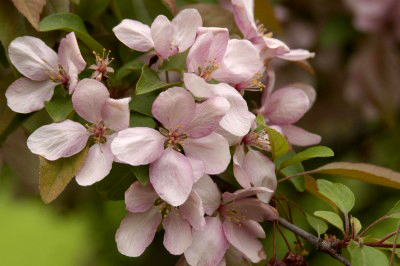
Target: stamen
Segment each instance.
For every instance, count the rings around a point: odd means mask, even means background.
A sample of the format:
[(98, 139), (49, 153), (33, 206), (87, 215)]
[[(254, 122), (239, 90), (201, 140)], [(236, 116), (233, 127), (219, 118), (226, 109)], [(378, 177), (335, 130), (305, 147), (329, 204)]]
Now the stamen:
[(183, 141), (189, 137), (189, 135), (181, 131), (185, 128), (181, 125), (177, 125), (175, 129), (170, 131), (164, 128), (160, 128), (159, 130), (162, 135), (166, 137), (165, 147), (171, 147), (175, 150), (179, 152), (183, 151), (179, 148), (184, 146), (184, 145)]
[(246, 145), (261, 149), (262, 150), (267, 151), (271, 151), (272, 148), (269, 139), (269, 137), (265, 129), (262, 130), (258, 132), (252, 131), (248, 134), (245, 136), (243, 140)]

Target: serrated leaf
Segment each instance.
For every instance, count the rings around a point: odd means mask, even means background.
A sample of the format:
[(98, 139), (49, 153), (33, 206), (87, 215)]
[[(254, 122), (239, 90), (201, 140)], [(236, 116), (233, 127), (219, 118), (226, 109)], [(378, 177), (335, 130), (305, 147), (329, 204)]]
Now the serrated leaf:
[(143, 114), (147, 116), (152, 117), (152, 111), (151, 113), (152, 105), (154, 101), (158, 95), (158, 92), (153, 92), (140, 95), (136, 95), (132, 96), (131, 102), (129, 104), (130, 110)]
[(140, 166), (133, 166), (131, 167), (138, 181), (143, 185), (147, 185), (147, 184), (149, 180), (149, 165), (142, 165)]
[(340, 210), (344, 213), (349, 213), (354, 206), (355, 202), (355, 197), (352, 191), (346, 186), (340, 183), (333, 183), (327, 180), (323, 179), (319, 179), (317, 182), (318, 191), (323, 195), (330, 199), (331, 201), (335, 203)]
[(334, 156), (334, 152), (329, 148), (324, 146), (314, 146), (316, 147), (311, 147), (303, 151), (298, 153), (292, 157), (282, 162), (280, 168), (284, 168), (297, 163), (314, 158), (323, 157), (329, 157)]
[(317, 233), (318, 235), (319, 236), (327, 231), (328, 227), (328, 224), (324, 221), (313, 216), (308, 214), (309, 213), (305, 213), (306, 217), (306, 218), (308, 222), (313, 228)]
[(96, 52), (101, 53), (104, 47), (89, 35), (84, 24), (82, 20), (78, 15), (70, 13), (55, 13), (57, 14), (52, 14), (46, 17), (41, 20), (39, 25), (40, 31), (44, 32), (58, 30), (62, 30), (75, 33), (76, 37), (86, 44), (89, 48)]
[[(355, 233), (356, 236), (360, 231), (362, 228), (361, 222), (355, 217), (351, 217), (350, 220), (350, 224), (352, 225), (352, 229)], [(354, 224), (354, 228), (353, 226)]]
[(333, 175), (346, 177), (352, 179), (354, 179), (369, 183), (400, 189), (400, 173), (394, 171), (387, 168), (382, 167), (369, 164), (361, 163), (337, 162), (333, 162), (335, 163), (330, 163), (314, 170), (310, 171), (310, 173), (317, 173)]
[(85, 160), (88, 152), (88, 145), (82, 151), (75, 155), (67, 158), (62, 158), (55, 161), (50, 161), (40, 156), (39, 175), (39, 189), (42, 199), (45, 203), (49, 203), (56, 199), (75, 175), (79, 171)]
[(17, 9), (30, 23), (36, 30), (39, 30), (39, 27), (40, 15), (46, 3), (46, 0), (12, 0), (12, 1)]
[(317, 211), (313, 213), (315, 214), (314, 215), (323, 219), (329, 223), (333, 225), (339, 229), (344, 233), (343, 221), (342, 220), (336, 213), (329, 211)]
[(387, 257), (384, 253), (377, 249), (372, 247), (366, 246), (361, 245), (356, 242), (352, 240), (351, 240), (347, 248), (351, 256), (351, 260), (352, 266), (384, 266), (389, 265), (389, 262)]
[(400, 219), (400, 201), (398, 201), (394, 206), (386, 215), (387, 218), (393, 218)]
[(274, 129), (270, 128), (271, 127), (266, 127), (265, 129), (268, 135), (270, 143), (271, 143), (271, 150), (274, 160), (282, 156), (287, 153), (289, 149), (289, 145), (287, 141), (283, 135)]
[(59, 86), (57, 87), (56, 87), (54, 95), (50, 101), (46, 102), (44, 104), (47, 111), (50, 116), (54, 122), (58, 122), (62, 121), (67, 118), (67, 116), (74, 110), (73, 108), (71, 96), (67, 95), (64, 96), (61, 90), (63, 90), (64, 89)]
[(130, 127), (145, 127), (154, 128), (156, 127), (156, 123), (153, 118), (140, 114), (136, 112), (132, 112), (130, 118)]
[(174, 86), (178, 86), (182, 85), (182, 82), (172, 83), (168, 83), (161, 81), (158, 75), (158, 73), (151, 69), (150, 69), (145, 65), (143, 65), (142, 69), (142, 73), (136, 85), (136, 94), (139, 95), (151, 92), (157, 90), (169, 88)]

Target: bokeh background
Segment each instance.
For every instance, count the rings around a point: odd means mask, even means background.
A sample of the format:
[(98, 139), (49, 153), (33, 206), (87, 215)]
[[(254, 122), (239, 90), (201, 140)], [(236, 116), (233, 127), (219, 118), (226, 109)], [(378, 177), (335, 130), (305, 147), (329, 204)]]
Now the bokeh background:
[[(305, 48), (317, 53), (308, 66), (276, 62), (277, 88), (293, 82), (304, 82), (314, 85), (318, 95), (315, 105), (298, 124), (308, 130), (322, 136), (322, 144), (331, 147), (335, 153), (335, 158), (303, 163), (306, 169), (312, 169), (333, 160), (371, 163), (400, 171), (400, 125), (399, 121), (400, 93), (400, 0), (339, 0), (335, 1), (317, 0), (256, 0), (256, 18), (278, 37), (283, 40), (292, 48)], [(85, 265), (173, 265), (179, 257), (169, 256), (162, 245), (163, 232), (158, 233), (154, 242), (140, 258), (128, 258), (118, 253), (114, 239), (114, 235), (125, 212), (123, 201), (105, 201), (94, 187), (80, 187), (73, 180), (57, 200), (47, 206), (41, 201), (38, 191), (38, 159), (27, 150), (26, 138), (34, 129), (51, 121), (46, 112), (40, 111), (26, 119), (21, 126), (0, 135), (0, 265), (12, 266)], [(148, 0), (48, 0), (41, 17), (57, 12), (73, 12), (81, 16), (90, 34), (111, 51), (117, 59), (112, 66), (116, 68), (138, 56), (112, 38), (111, 29), (123, 18), (136, 18), (148, 23), (150, 12), (135, 7)], [(4, 48), (10, 41), (9, 36), (31, 35), (41, 37), (51, 46), (55, 46), (62, 32), (37, 33), (9, 0), (2, 0), (0, 8), (0, 39), (3, 45), (0, 49), (0, 90), (3, 95), (8, 86), (14, 79)], [(336, 177), (330, 179), (348, 185), (356, 195), (356, 204), (352, 214), (360, 219), (364, 227), (387, 212), (400, 197), (400, 191)], [(238, 35), (231, 14), (222, 8), (218, 0), (175, 0), (178, 9), (188, 5), (200, 9), (206, 26), (225, 26)], [(278, 189), (310, 213), (317, 210), (331, 210), (330, 206), (307, 193), (298, 193), (289, 182)], [(318, 253), (309, 248), (310, 252), (307, 258), (309, 265), (341, 265), (326, 254)], [(396, 221), (387, 220), (370, 232), (378, 238), (397, 229)], [(0, 103), (0, 120), (7, 121), (13, 117), (2, 96)], [(300, 212), (293, 210), (294, 220), (298, 226), (313, 232)], [(264, 224), (268, 237), (264, 240), (268, 258), (272, 253), (271, 226)], [(287, 251), (285, 244), (278, 235), (277, 256), (281, 259)], [(295, 238), (291, 233), (284, 231), (293, 247)], [(256, 100), (261, 94), (251, 94), (251, 98)], [(82, 46), (83, 53), (91, 54)], [(332, 229), (328, 233), (339, 233)], [(170, 4), (175, 1), (165, 0)]]

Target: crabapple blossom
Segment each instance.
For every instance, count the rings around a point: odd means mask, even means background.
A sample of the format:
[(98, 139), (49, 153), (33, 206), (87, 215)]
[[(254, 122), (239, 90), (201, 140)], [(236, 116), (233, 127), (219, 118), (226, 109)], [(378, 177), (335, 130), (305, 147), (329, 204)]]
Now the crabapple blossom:
[(163, 15), (157, 16), (150, 27), (138, 21), (129, 19), (124, 19), (120, 24), (113, 28), (113, 31), (118, 39), (127, 46), (132, 49), (137, 51), (146, 52), (154, 48), (157, 55), (163, 59), (167, 59), (175, 54), (183, 52), (189, 48), (193, 43), (195, 41), (197, 28), (202, 26), (202, 20), (200, 15), (196, 9), (183, 9), (171, 22)]
[(19, 37), (13, 40), (9, 45), (8, 52), (11, 63), (16, 67), (19, 72), (25, 76), (13, 82), (6, 91), (7, 103), (11, 110), (20, 113), (28, 113), (39, 110), (44, 107), (44, 102), (49, 101), (52, 97), (56, 86), (61, 84), (68, 88), (70, 94), (72, 94), (78, 82), (78, 74), (84, 70), (86, 63), (82, 57), (76, 39), (74, 32), (67, 34), (61, 41), (58, 50), (58, 54), (49, 47), (41, 40), (37, 38), (29, 36)]
[(96, 60), (96, 64), (90, 66), (89, 69), (91, 69), (95, 70), (91, 76), (91, 78), (93, 78), (100, 81), (105, 78), (108, 78), (108, 73), (113, 73), (114, 69), (108, 66), (114, 59), (114, 58), (109, 59), (109, 53), (112, 51), (108, 51), (106, 55), (105, 53), (105, 49), (104, 48), (101, 57), (99, 53), (93, 52), (95, 56)]
[(88, 154), (82, 167), (76, 175), (76, 181), (83, 186), (90, 185), (103, 179), (110, 171), (114, 160), (114, 156), (111, 151), (111, 141), (115, 137), (115, 133), (128, 127), (130, 115), (128, 105), (131, 98), (117, 99), (112, 99), (107, 89), (101, 82), (91, 79), (85, 79), (79, 82), (72, 97), (73, 105), (77, 113), (83, 118), (92, 124), (85, 127), (79, 123), (70, 120), (43, 126), (39, 128), (29, 136), (27, 144), (32, 153), (40, 155), (49, 160), (56, 160), (63, 157), (68, 157), (78, 153), (86, 146), (90, 137), (94, 140), (94, 144), (89, 149)]
[(205, 174), (217, 174), (223, 172), (227, 167), (230, 160), (229, 145), (225, 139), (214, 131), (230, 107), (229, 101), (222, 97), (213, 97), (201, 103), (196, 103), (192, 95), (182, 87), (174, 87), (163, 92), (157, 97), (152, 106), (152, 114), (162, 125), (158, 131), (152, 128), (142, 127), (129, 128), (119, 132), (111, 145), (112, 151), (119, 160), (134, 166), (150, 164), (149, 174), (151, 183), (160, 198), (173, 206), (178, 206), (185, 202), (191, 192), (193, 183)]
[(186, 201), (178, 207), (171, 206), (159, 197), (150, 183), (143, 187), (139, 182), (134, 182), (131, 186), (125, 193), (125, 200), (126, 208), (129, 212), (123, 220), (116, 234), (116, 241), (120, 252), (125, 255), (133, 257), (140, 256), (152, 241), (159, 225), (162, 224), (165, 231), (164, 238), (164, 245), (171, 254), (178, 255), (182, 254), (191, 244), (192, 240), (192, 227), (199, 231), (203, 230), (205, 224), (204, 211), (201, 199), (195, 191), (192, 191)]

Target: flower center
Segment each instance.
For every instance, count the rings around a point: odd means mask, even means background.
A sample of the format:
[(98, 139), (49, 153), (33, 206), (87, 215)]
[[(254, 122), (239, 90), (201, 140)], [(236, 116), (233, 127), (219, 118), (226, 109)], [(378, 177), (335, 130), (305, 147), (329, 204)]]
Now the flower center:
[(257, 27), (257, 35), (260, 37), (272, 37), (273, 35), (273, 33), (271, 32), (267, 33), (268, 31), (266, 27), (259, 21), (257, 19), (256, 23)]
[(67, 86), (69, 82), (69, 79), (65, 71), (61, 65), (59, 65), (57, 70), (55, 69), (54, 69), (49, 72), (49, 79), (54, 82), (58, 83), (62, 83), (62, 85)]
[(220, 213), (225, 221), (232, 222), (233, 222), (239, 225), (241, 224), (241, 222), (247, 219), (245, 215), (237, 210), (231, 206), (226, 206), (222, 205), (219, 210)]
[(157, 198), (154, 203), (154, 207), (155, 206), (159, 207), (159, 211), (164, 219), (168, 216), (171, 210), (171, 205), (170, 205), (160, 198)]
[(111, 129), (106, 128), (106, 127), (103, 121), (99, 123), (93, 124), (89, 126), (87, 125), (86, 124), (87, 129), (91, 134), (97, 144), (101, 143), (103, 144), (107, 142), (107, 136), (108, 136), (114, 133), (113, 132)]
[(188, 138), (188, 134), (182, 131), (184, 127), (180, 125), (179, 125), (173, 130), (168, 131), (168, 130), (164, 128), (160, 128), (160, 133), (166, 137), (165, 147), (171, 147), (175, 150), (179, 152), (183, 150), (180, 148), (184, 146), (184, 140)]
[(212, 78), (211, 76), (214, 71), (218, 69), (218, 66), (215, 60), (211, 60), (213, 61), (208, 61), (208, 64), (203, 70), (200, 66), (198, 70), (199, 76), (206, 80), (210, 80)]
[(95, 69), (95, 73), (93, 73), (92, 78), (94, 78), (97, 80), (102, 80), (103, 77), (107, 77), (108, 72), (113, 72), (114, 70), (107, 66), (115, 59), (113, 58), (109, 59), (109, 55), (112, 51), (110, 49), (106, 54), (106, 49), (103, 48), (103, 52), (102, 55), (93, 51), (94, 56), (95, 54), (96, 60), (96, 65), (91, 69)]
[(243, 141), (246, 145), (255, 147), (265, 151), (271, 151), (271, 144), (269, 140), (269, 137), (265, 129), (262, 130), (257, 132), (253, 131), (252, 131), (243, 138)]

